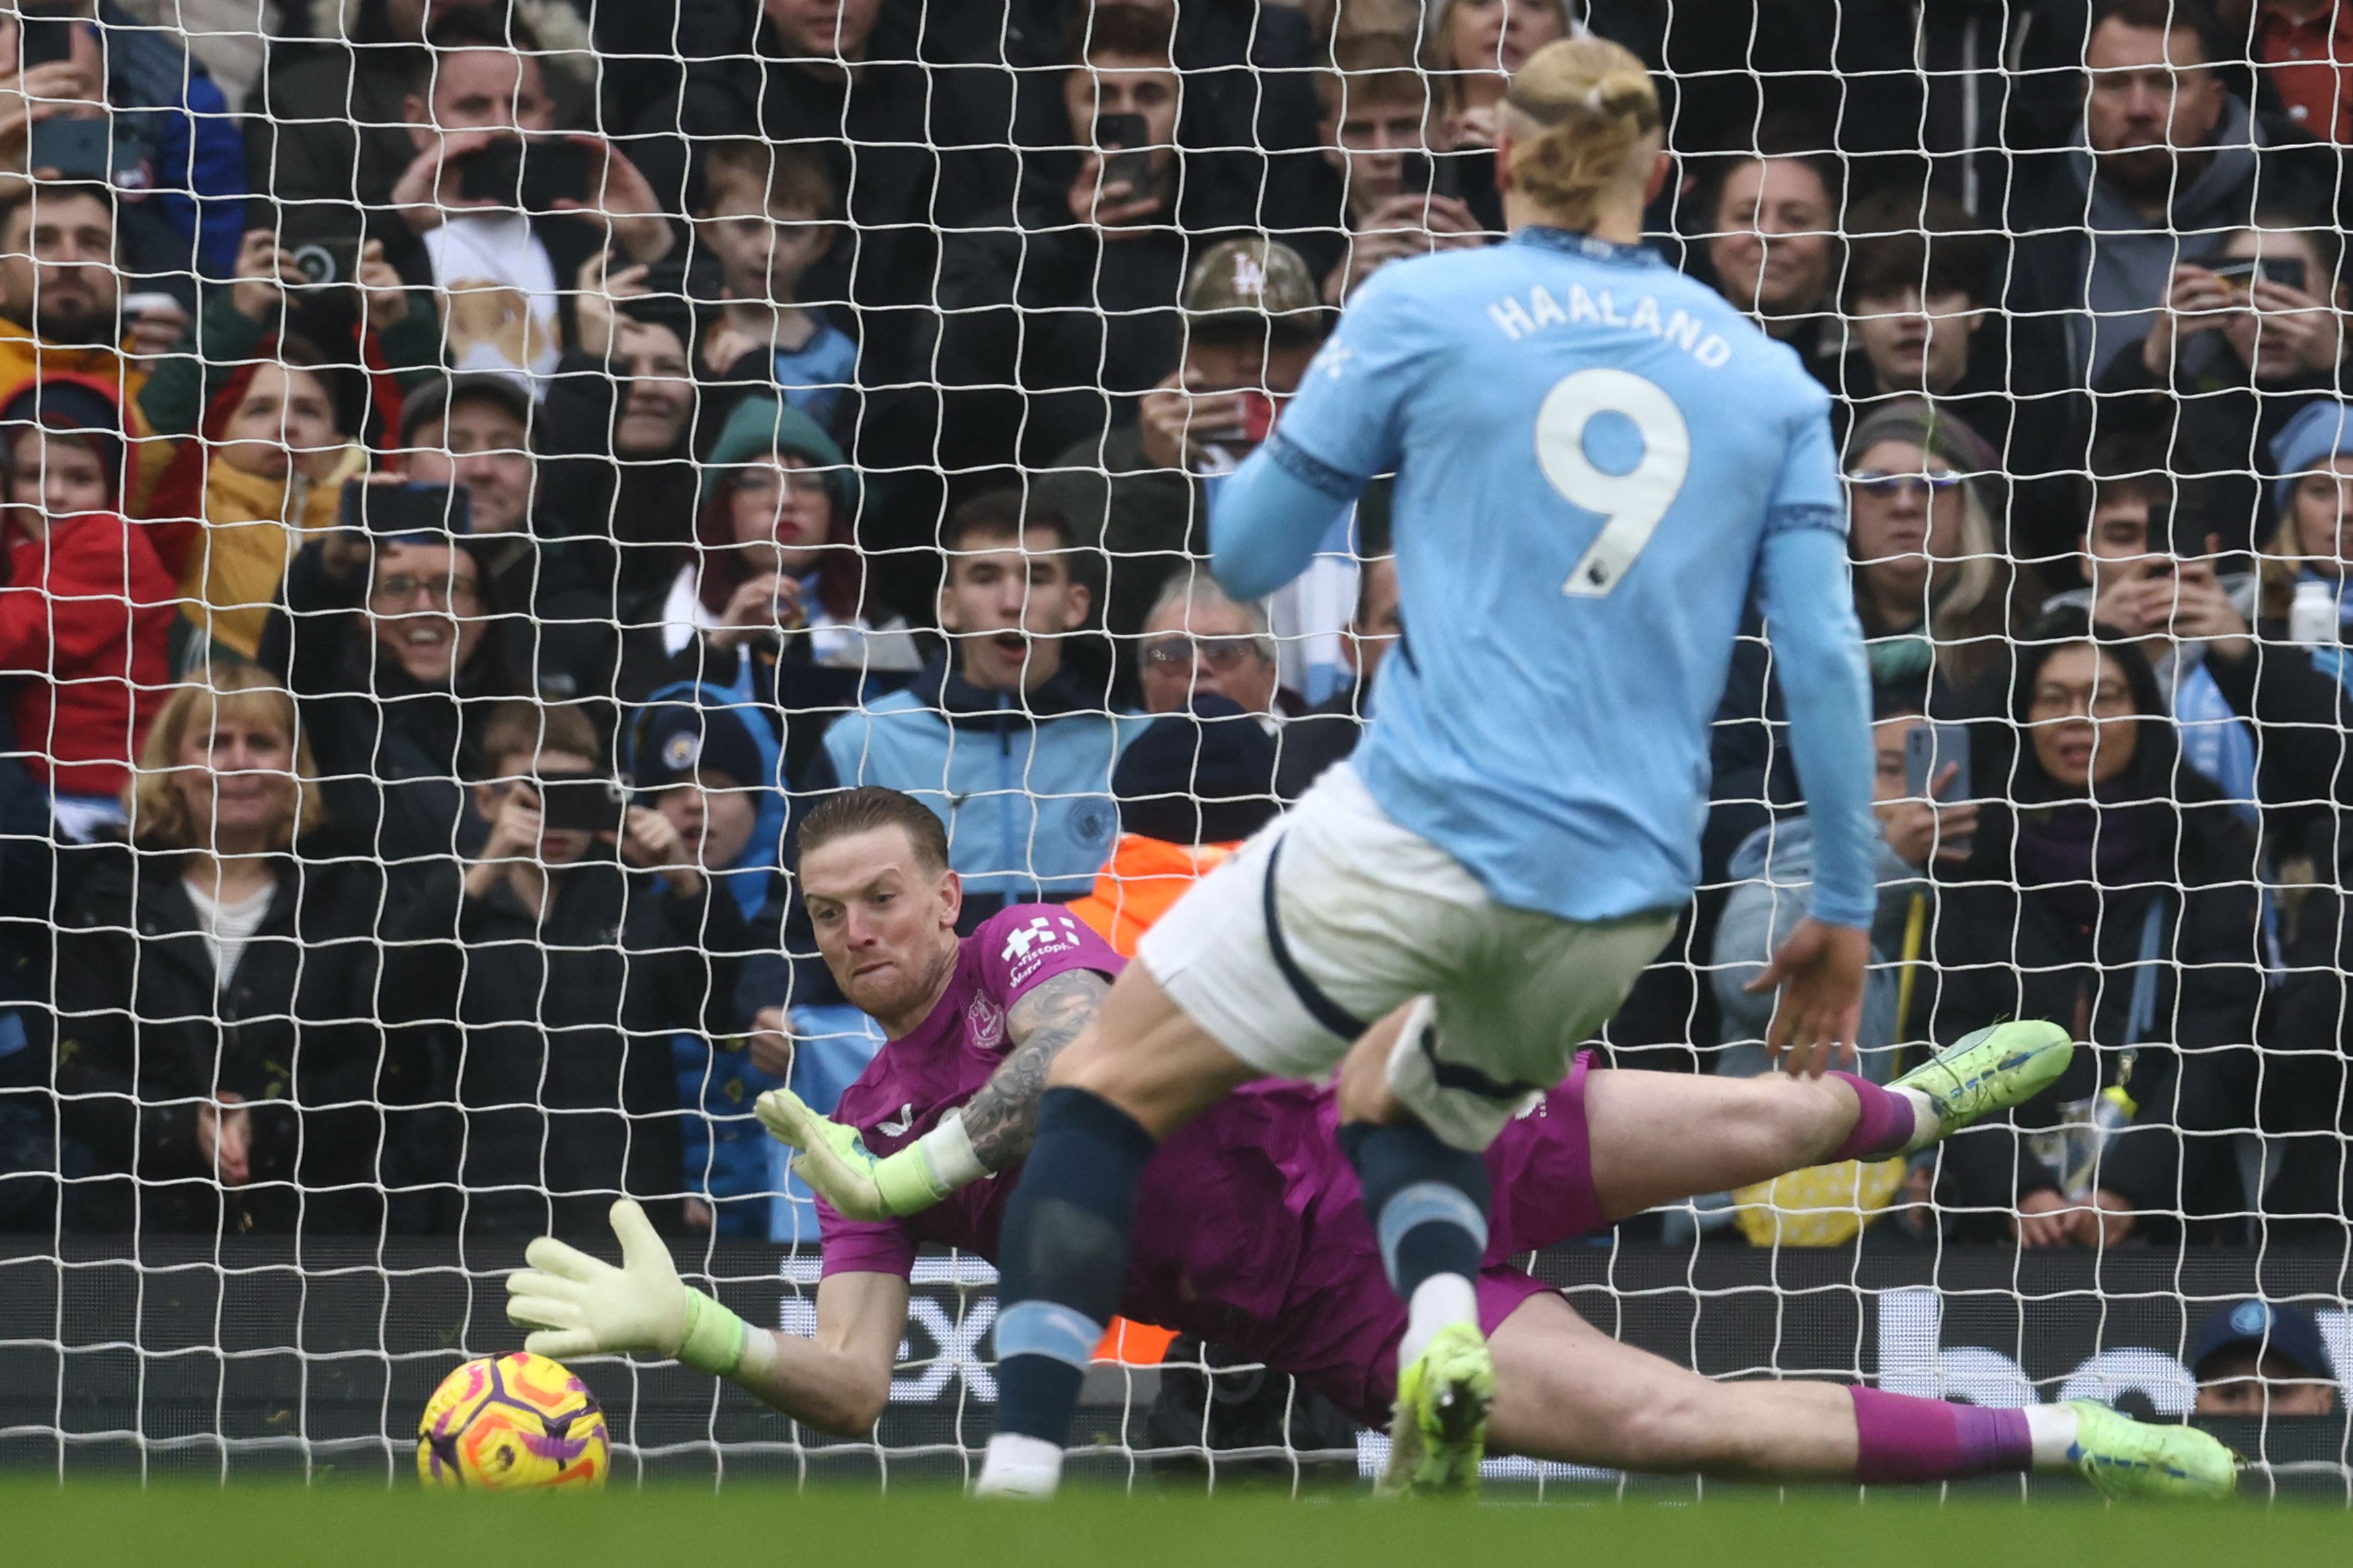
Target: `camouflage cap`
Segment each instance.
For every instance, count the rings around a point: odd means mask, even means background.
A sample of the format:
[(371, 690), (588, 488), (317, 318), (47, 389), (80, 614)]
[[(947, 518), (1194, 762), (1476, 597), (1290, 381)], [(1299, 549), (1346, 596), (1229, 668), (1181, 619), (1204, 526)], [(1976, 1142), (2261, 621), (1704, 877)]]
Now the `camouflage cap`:
[(1182, 307), (1194, 324), (1229, 323), (1264, 324), (1305, 334), (1321, 334), (1324, 309), (1317, 286), (1305, 261), (1290, 246), (1253, 236), (1221, 241), (1201, 255), (1189, 272), (1182, 294)]

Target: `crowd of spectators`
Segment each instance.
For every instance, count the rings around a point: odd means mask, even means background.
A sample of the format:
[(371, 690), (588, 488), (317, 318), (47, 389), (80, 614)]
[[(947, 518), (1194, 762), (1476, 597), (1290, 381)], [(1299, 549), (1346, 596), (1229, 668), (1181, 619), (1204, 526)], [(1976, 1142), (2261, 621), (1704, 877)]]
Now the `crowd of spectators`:
[[(1499, 242), (1498, 104), (1516, 64), (1572, 30), (1613, 37), (1661, 71), (1676, 165), (1649, 218), (1657, 248), (1756, 317), (1831, 393), (1875, 708), (1883, 855), (1862, 1068), (1879, 1078), (1991, 1021), (2053, 1017), (2089, 1047), (2039, 1100), (1884, 1182), (1884, 1233), (2060, 1246), (2348, 1238), (2353, 1128), (2347, 561), (2353, 560), (2353, 394), (2345, 373), (2352, 89), (2335, 0), (1990, 0), (1927, 6), (1644, 0), (253, 0), (248, 43), (157, 26), (133, 0), (15, 0), (0, 30), (0, 1228), (597, 1236), (612, 1194), (638, 1194), (668, 1229), (738, 1237), (800, 1233), (751, 1100), (778, 1083), (839, 1085), (843, 1018), (791, 893), (791, 825), (823, 791), (866, 783), (908, 790), (946, 819), (971, 921), (1016, 900), (1097, 900), (1240, 837), (1352, 748), (1401, 627), (1380, 485), (1273, 599), (1236, 604), (1202, 570), (1219, 482), (1271, 429), (1350, 293), (1399, 258)], [(1763, 1071), (1761, 1008), (1740, 989), (1804, 908), (1811, 850), (1763, 620), (1745, 632), (1719, 715), (1702, 890), (1607, 1041), (1628, 1065)]]

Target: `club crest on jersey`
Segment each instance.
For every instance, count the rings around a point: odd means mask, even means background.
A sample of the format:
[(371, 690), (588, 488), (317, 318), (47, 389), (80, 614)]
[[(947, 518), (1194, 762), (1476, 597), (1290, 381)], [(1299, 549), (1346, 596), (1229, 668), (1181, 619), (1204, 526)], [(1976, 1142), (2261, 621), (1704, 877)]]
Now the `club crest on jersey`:
[(994, 1050), (1004, 1041), (1006, 1028), (1005, 1014), (986, 997), (975, 997), (965, 1011), (968, 1041), (980, 1050)]
[(1009, 931), (999, 957), (1011, 966), (1010, 980), (1017, 984), (1026, 981), (1052, 954), (1078, 947), (1082, 940), (1077, 921), (1068, 915), (1039, 915)]

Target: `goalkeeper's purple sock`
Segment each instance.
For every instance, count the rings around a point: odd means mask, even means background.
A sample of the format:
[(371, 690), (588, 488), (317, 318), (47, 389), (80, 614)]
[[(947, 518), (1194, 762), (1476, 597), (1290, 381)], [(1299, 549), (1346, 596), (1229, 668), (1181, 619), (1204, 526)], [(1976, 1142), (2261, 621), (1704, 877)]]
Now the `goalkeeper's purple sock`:
[(1860, 1109), (1856, 1123), (1824, 1163), (1832, 1163), (1849, 1160), (1882, 1158), (1903, 1152), (1911, 1142), (1915, 1131), (1915, 1108), (1909, 1099), (1849, 1072), (1834, 1070), (1830, 1075), (1845, 1083), (1855, 1093)]
[(1992, 1474), (2027, 1471), (2034, 1467), (2034, 1444), (2026, 1411), (1988, 1408), (1893, 1394), (1860, 1386), (1851, 1389), (1857, 1426), (1856, 1479), (1864, 1483), (1915, 1484)]

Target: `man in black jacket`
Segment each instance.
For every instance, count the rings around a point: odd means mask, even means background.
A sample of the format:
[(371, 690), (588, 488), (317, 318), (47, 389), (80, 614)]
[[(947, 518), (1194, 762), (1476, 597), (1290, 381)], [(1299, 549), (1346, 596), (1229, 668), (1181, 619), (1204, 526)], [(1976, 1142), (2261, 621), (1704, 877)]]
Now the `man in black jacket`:
[(600, 1234), (610, 1202), (625, 1193), (645, 1202), (665, 1229), (681, 1224), (680, 1111), (670, 1037), (678, 1032), (733, 1033), (733, 997), (747, 933), (734, 899), (717, 896), (662, 813), (624, 805), (615, 788), (608, 830), (549, 825), (550, 785), (578, 794), (581, 780), (605, 781), (595, 728), (576, 709), (513, 704), (486, 724), (482, 749), (490, 773), (472, 789), (473, 810), (490, 824), (487, 840), (459, 875), (451, 870), (398, 928), (412, 978), (395, 1001), (415, 1017), (451, 1023), (457, 1099), (464, 1129), (450, 1154), (459, 1192), (458, 1226), (467, 1235)]

